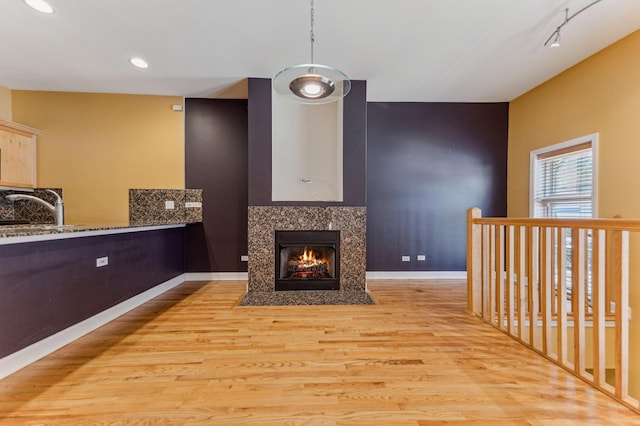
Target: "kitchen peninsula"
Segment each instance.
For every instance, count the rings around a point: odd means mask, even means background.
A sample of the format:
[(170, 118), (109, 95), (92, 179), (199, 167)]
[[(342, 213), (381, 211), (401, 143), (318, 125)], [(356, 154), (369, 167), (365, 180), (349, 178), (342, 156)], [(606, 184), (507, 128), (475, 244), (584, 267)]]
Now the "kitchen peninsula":
[(19, 225), (0, 227), (0, 310), (3, 314), (3, 325), (0, 329), (0, 378), (12, 373), (39, 358), (112, 320), (167, 290), (184, 282), (184, 237), (186, 224), (139, 224), (82, 225), (61, 227), (42, 225), (27, 226)]

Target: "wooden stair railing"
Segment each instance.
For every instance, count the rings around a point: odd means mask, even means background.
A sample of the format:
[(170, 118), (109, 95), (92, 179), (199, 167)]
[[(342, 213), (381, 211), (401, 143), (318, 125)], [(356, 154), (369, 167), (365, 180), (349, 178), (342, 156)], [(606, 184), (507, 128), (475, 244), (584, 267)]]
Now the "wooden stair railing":
[[(640, 402), (629, 395), (630, 366), (629, 361), (629, 279), (630, 232), (640, 239), (640, 220), (614, 219), (545, 219), (523, 218), (483, 218), (479, 208), (470, 208), (467, 214), (467, 310), (640, 414)], [(633, 374), (640, 379), (640, 364), (635, 362)], [(614, 370), (613, 379), (606, 380), (605, 372)], [(635, 281), (640, 287), (640, 276)]]

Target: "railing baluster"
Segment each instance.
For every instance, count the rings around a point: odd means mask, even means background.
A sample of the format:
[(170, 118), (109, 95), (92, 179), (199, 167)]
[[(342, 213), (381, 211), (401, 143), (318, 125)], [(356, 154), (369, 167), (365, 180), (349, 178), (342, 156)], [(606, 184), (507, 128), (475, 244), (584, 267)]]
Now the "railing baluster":
[(489, 301), (488, 288), (490, 284), (491, 278), (490, 252), (489, 233), (489, 225), (482, 225), (482, 277), (483, 275), (482, 284), (482, 316), (486, 321), (488, 317), (488, 305)]
[(563, 228), (557, 228), (557, 274), (556, 278), (557, 288), (556, 287), (557, 295), (557, 360), (562, 365), (566, 365), (567, 359), (567, 340), (566, 331), (567, 327), (566, 323), (567, 319), (566, 298), (566, 260), (565, 256), (566, 248), (566, 242)]
[(517, 260), (518, 266), (517, 290), (518, 306), (518, 337), (521, 341), (525, 342), (525, 328), (526, 308), (525, 301), (526, 303), (525, 294), (526, 294), (525, 287), (526, 284), (525, 279), (525, 272), (526, 264), (525, 260), (526, 248), (526, 228), (523, 226), (518, 226), (518, 256)]
[(558, 258), (558, 253), (557, 255), (558, 248), (557, 244), (558, 238), (558, 228), (550, 228), (552, 241), (551, 242), (552, 246), (551, 261), (551, 272), (552, 278), (551, 285), (550, 290), (551, 288), (552, 311), (552, 315), (555, 317), (557, 314), (557, 295), (556, 288), (557, 284)]
[(506, 286), (507, 308), (507, 330), (509, 334), (513, 334), (514, 316), (514, 282), (513, 278), (514, 270), (514, 230), (513, 226), (507, 226), (506, 229)]
[(606, 235), (607, 239), (606, 262), (607, 268), (606, 272), (605, 291), (605, 304), (606, 314), (613, 315), (615, 310), (613, 307), (615, 303), (615, 282), (614, 278), (615, 270), (615, 237), (616, 231), (609, 231)]
[(496, 271), (497, 291), (497, 303), (498, 323), (500, 328), (504, 329), (505, 296), (504, 285), (505, 281), (504, 277), (505, 265), (505, 243), (504, 226), (497, 226), (496, 231), (496, 256), (497, 260), (496, 265), (497, 273)]
[(574, 327), (574, 343), (573, 347), (574, 355), (574, 370), (578, 376), (584, 376), (585, 360), (585, 256), (585, 229), (572, 228), (571, 232), (572, 244), (572, 300)]
[(628, 294), (628, 257), (629, 235), (628, 231), (616, 231), (614, 234), (615, 248), (615, 276), (614, 283), (615, 287), (616, 305), (615, 316), (616, 328), (615, 339), (616, 343), (615, 366), (615, 388), (616, 396), (622, 399), (628, 397), (628, 356), (629, 350), (628, 331), (629, 327), (628, 320), (628, 309), (629, 305)]
[(540, 230), (540, 247), (541, 251), (540, 268), (541, 304), (542, 322), (542, 351), (548, 354), (551, 350), (551, 324), (552, 320), (551, 307), (552, 304), (551, 299), (553, 285), (552, 278), (552, 236), (550, 227), (542, 227)]
[(593, 379), (596, 386), (601, 386), (605, 384), (605, 360), (606, 337), (605, 330), (605, 275), (605, 262), (606, 258), (605, 254), (606, 236), (605, 231), (601, 230), (594, 230), (592, 240), (592, 301), (593, 323), (593, 369), (594, 367)]
[(536, 347), (538, 332), (538, 326), (537, 326), (539, 306), (538, 302), (539, 298), (538, 293), (538, 241), (537, 237), (538, 233), (538, 228), (531, 225), (528, 229), (528, 238), (529, 242), (527, 264), (529, 307), (529, 343), (532, 347)]
[(495, 323), (496, 301), (496, 289), (497, 277), (498, 273), (496, 265), (497, 265), (496, 258), (496, 228), (495, 224), (490, 226), (489, 251), (491, 277), (489, 285), (489, 290), (488, 294), (489, 300), (489, 320), (492, 324)]

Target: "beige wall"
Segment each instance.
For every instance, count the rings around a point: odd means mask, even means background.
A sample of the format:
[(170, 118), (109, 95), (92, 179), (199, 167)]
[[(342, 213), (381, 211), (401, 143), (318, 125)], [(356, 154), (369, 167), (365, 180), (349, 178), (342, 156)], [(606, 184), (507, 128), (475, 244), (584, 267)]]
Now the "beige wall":
[(8, 121), (12, 121), (12, 92), (10, 89), (0, 85), (0, 119), (6, 120)]
[[(611, 217), (621, 215), (626, 218), (640, 218), (640, 30), (625, 38), (511, 102), (510, 106), (507, 191), (508, 215), (514, 217), (529, 215), (529, 154), (532, 150), (593, 133), (599, 132), (598, 217)], [(632, 253), (630, 277), (630, 303), (632, 310), (630, 353), (632, 372), (630, 391), (635, 398), (640, 398), (640, 366), (637, 362), (640, 357), (640, 269), (640, 245), (633, 237), (631, 247)]]
[(529, 154), (531, 150), (596, 132), (600, 132), (599, 157), (599, 194), (598, 211), (600, 217), (612, 217), (619, 214), (625, 217), (640, 217), (640, 197), (629, 197), (629, 191), (640, 187), (640, 30), (511, 102), (510, 107), (508, 161), (508, 216), (528, 216)]
[(248, 79), (243, 79), (230, 86), (225, 88), (217, 93), (212, 94), (212, 97), (216, 99), (248, 99)]
[(64, 191), (67, 223), (96, 223), (128, 221), (128, 188), (158, 188), (177, 189), (184, 188), (184, 113), (171, 110), (173, 104), (184, 104), (181, 97), (26, 91), (12, 90), (13, 120), (43, 131), (38, 139), (37, 154), (38, 187), (61, 187)]

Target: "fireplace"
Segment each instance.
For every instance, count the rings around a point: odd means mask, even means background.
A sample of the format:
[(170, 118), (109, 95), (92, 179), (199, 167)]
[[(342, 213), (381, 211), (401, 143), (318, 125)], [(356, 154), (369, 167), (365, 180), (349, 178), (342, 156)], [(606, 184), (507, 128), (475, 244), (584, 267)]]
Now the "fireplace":
[[(248, 251), (249, 255), (247, 293), (239, 304), (243, 306), (308, 305), (349, 305), (374, 304), (366, 290), (366, 207), (322, 206), (248, 206)], [(304, 262), (304, 248), (307, 247), (307, 259), (311, 247), (334, 248), (335, 256), (333, 278), (294, 280), (281, 274), (281, 245), (293, 252), (292, 246), (302, 246), (302, 258)], [(283, 291), (289, 288), (302, 291)]]
[(276, 231), (275, 240), (275, 291), (307, 290), (340, 290), (340, 231), (330, 231), (326, 230), (314, 231)]

